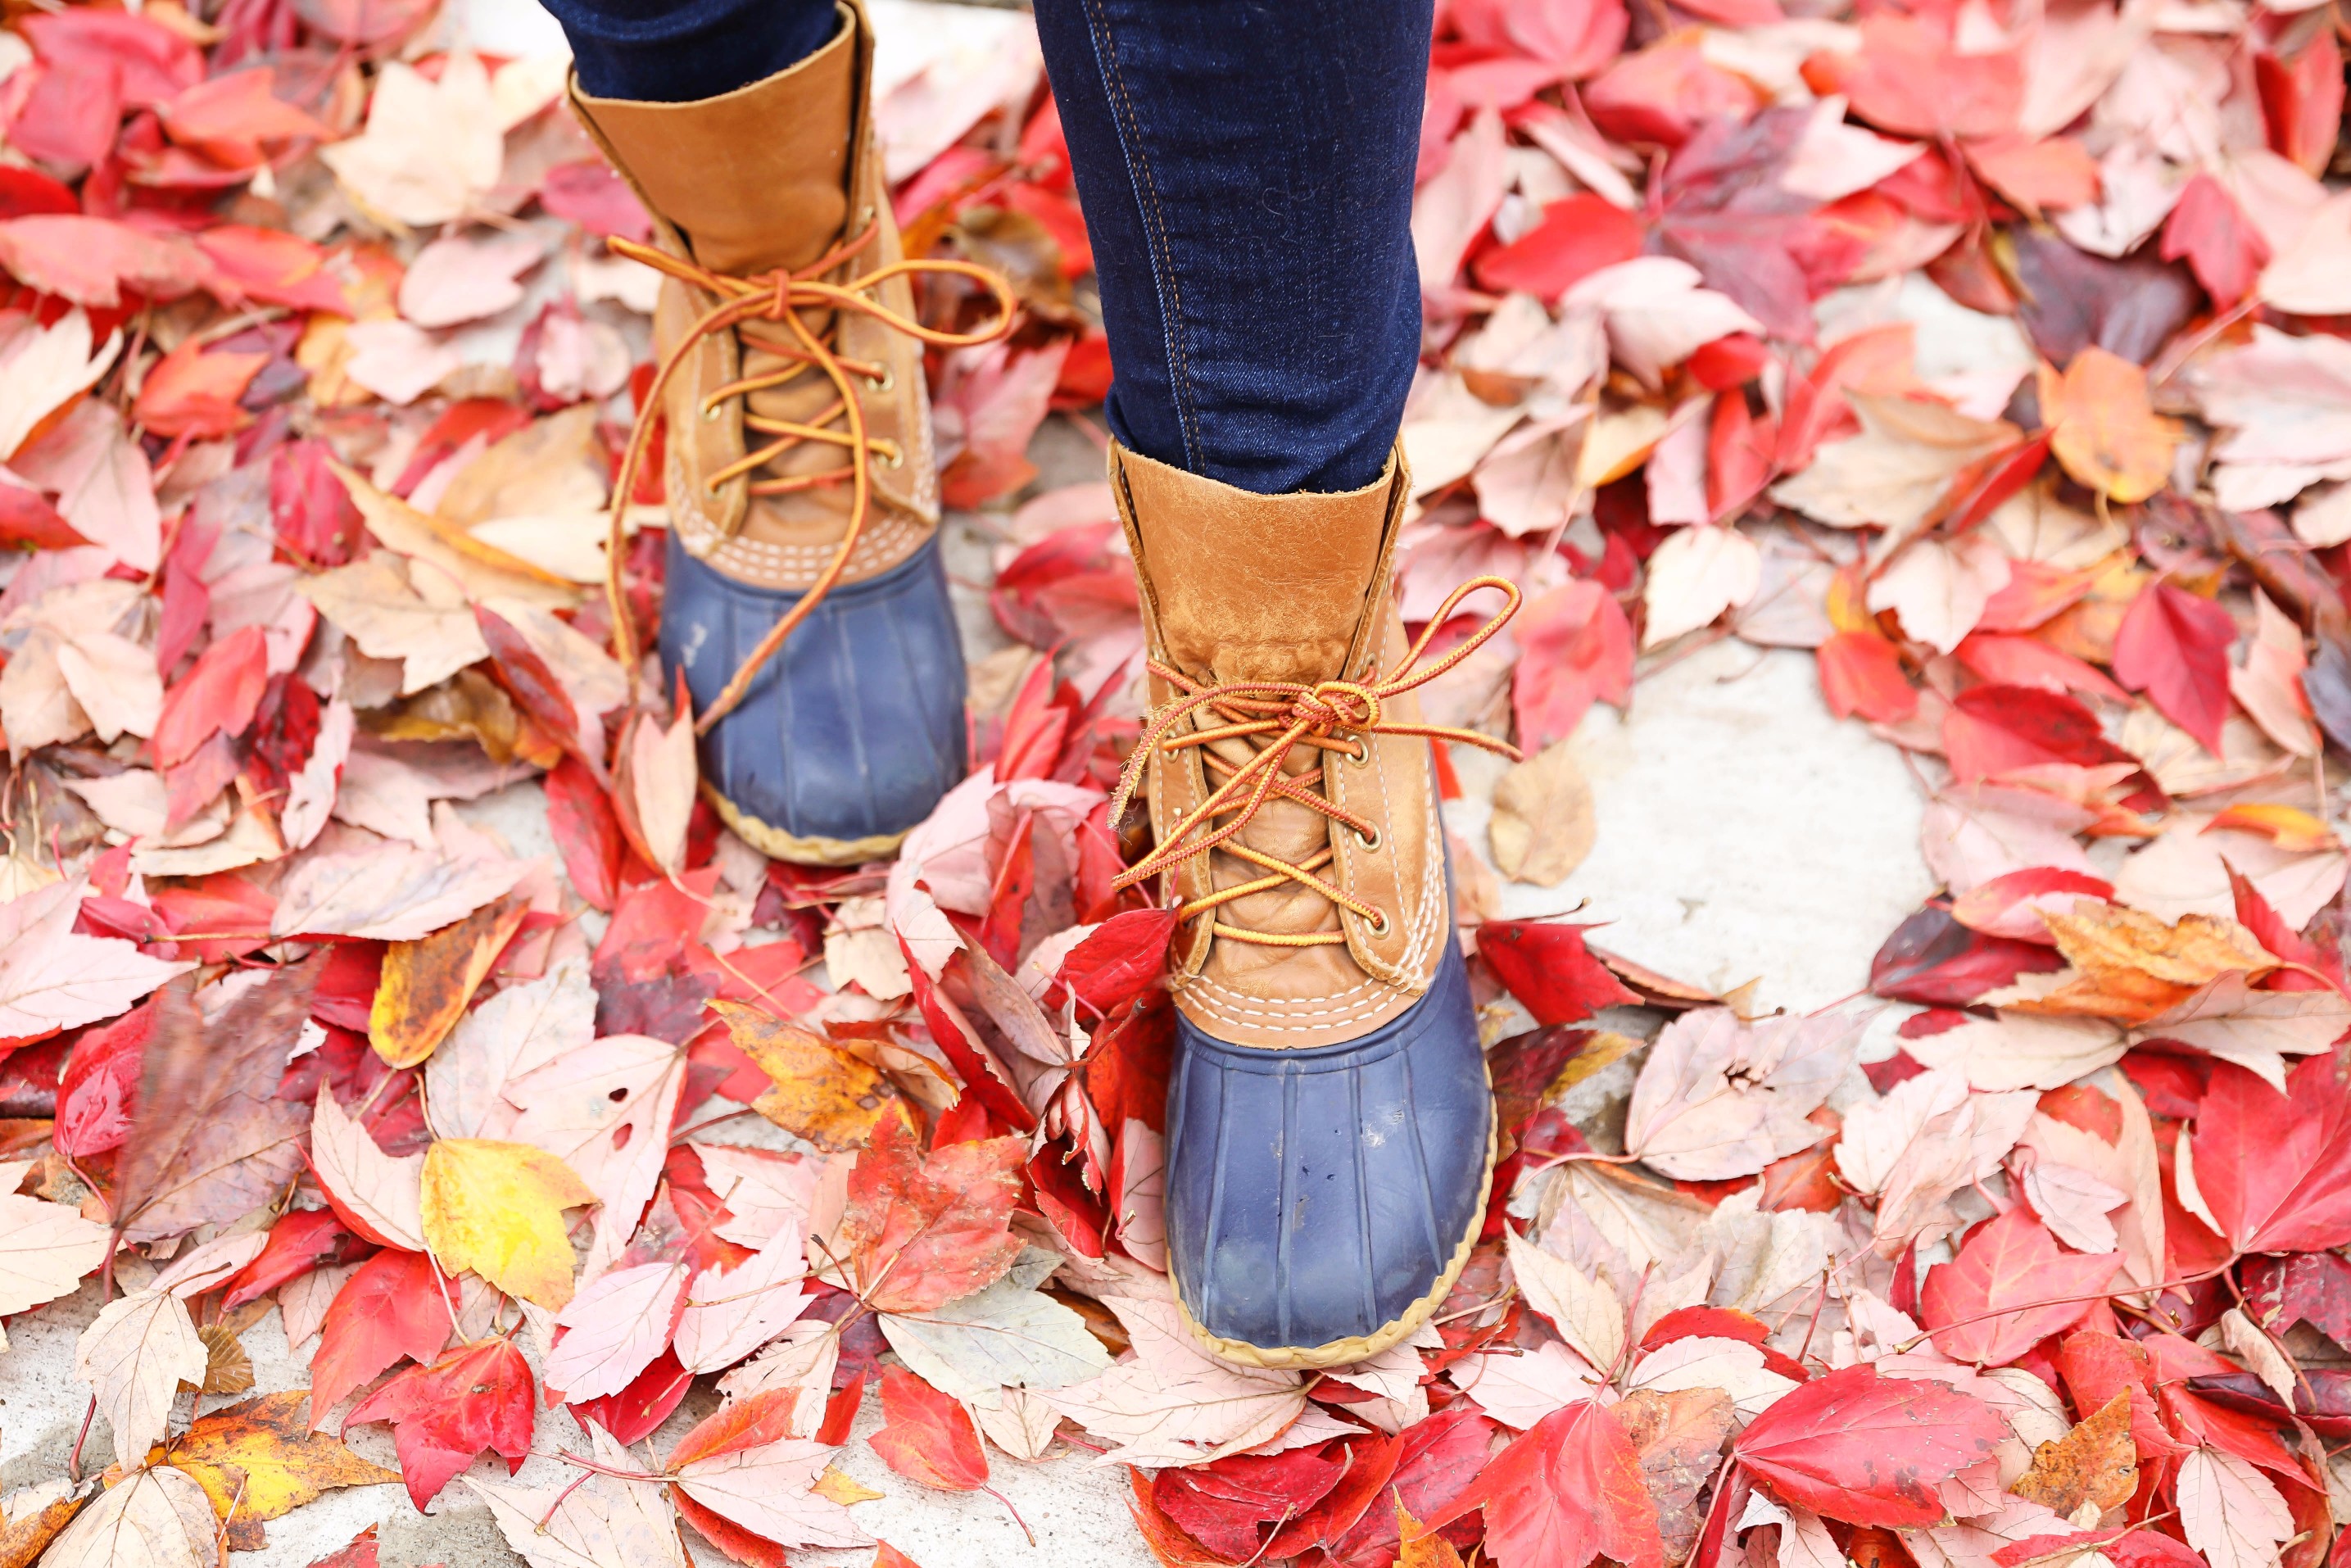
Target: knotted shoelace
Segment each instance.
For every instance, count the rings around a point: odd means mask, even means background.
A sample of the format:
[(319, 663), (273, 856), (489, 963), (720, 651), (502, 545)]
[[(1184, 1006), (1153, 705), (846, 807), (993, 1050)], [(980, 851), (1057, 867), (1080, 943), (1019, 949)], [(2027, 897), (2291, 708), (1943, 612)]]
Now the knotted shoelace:
[[(1186, 923), (1243, 897), (1294, 883), (1367, 922), (1374, 936), (1389, 930), (1387, 915), (1319, 874), (1336, 856), (1329, 844), (1296, 863), (1240, 842), (1239, 836), (1268, 800), (1277, 798), (1298, 804), (1353, 832), (1367, 850), (1380, 846), (1380, 826), (1331, 800), (1325, 781), (1328, 755), (1338, 752), (1355, 763), (1368, 762), (1372, 737), (1408, 735), (1461, 742), (1520, 759), (1516, 747), (1472, 729), (1392, 721), (1383, 705), (1447, 673), (1502, 629), (1521, 602), (1516, 585), (1497, 576), (1479, 576), (1453, 590), (1393, 673), (1362, 682), (1327, 681), (1312, 685), (1244, 681), (1206, 685), (1155, 660), (1147, 668), (1180, 694), (1155, 712), (1127, 759), (1110, 806), (1109, 820), (1117, 823), (1142, 780), (1151, 757), (1198, 747), (1204, 766), (1220, 781), (1146, 857), (1114, 879), (1113, 889), (1123, 889), (1219, 849), (1256, 866), (1267, 873), (1179, 905), (1177, 918)], [(1428, 644), (1468, 595), (1484, 589), (1499, 590), (1509, 601), (1457, 648), (1425, 668), (1419, 664)], [(1287, 934), (1258, 931), (1216, 920), (1214, 936), (1267, 946), (1303, 947), (1345, 943), (1343, 930)], [(1290, 775), (1283, 764), (1299, 745), (1322, 752), (1313, 766)], [(1212, 748), (1225, 740), (1238, 740), (1254, 750), (1248, 761), (1237, 763)], [(1223, 722), (1179, 735), (1171, 731), (1204, 708)]]
[[(625, 513), (671, 379), (701, 340), (728, 330), (784, 361), (782, 367), (727, 382), (701, 400), (703, 418), (713, 418), (726, 402), (787, 384), (813, 370), (831, 382), (837, 399), (810, 420), (788, 421), (744, 412), (745, 428), (770, 440), (705, 478), (706, 495), (809, 443), (841, 447), (847, 459), (841, 466), (806, 475), (755, 479), (747, 486), (753, 497), (778, 496), (846, 483), (852, 488), (846, 531), (817, 580), (767, 633), (695, 722), (702, 735), (741, 701), (758, 672), (831, 590), (846, 568), (871, 513), (871, 465), (877, 459), (894, 469), (905, 457), (896, 441), (870, 436), (852, 377), (889, 391), (890, 366), (841, 356), (832, 343), (846, 312), (864, 315), (927, 346), (947, 349), (977, 346), (1008, 335), (1017, 305), (1003, 277), (974, 263), (944, 259), (901, 259), (842, 287), (821, 279), (871, 246), (881, 233), (878, 221), (803, 268), (738, 277), (712, 270), (655, 247), (614, 237), (609, 248), (718, 298), (664, 356), (639, 408), (612, 491), (606, 583), (617, 653), (624, 669), (635, 670), (640, 650), (621, 580)], [(988, 289), (998, 307), (997, 318), (983, 329), (960, 333), (940, 330), (891, 310), (867, 293), (894, 277), (922, 275), (966, 277)], [(783, 340), (762, 329), (781, 326), (790, 336)]]

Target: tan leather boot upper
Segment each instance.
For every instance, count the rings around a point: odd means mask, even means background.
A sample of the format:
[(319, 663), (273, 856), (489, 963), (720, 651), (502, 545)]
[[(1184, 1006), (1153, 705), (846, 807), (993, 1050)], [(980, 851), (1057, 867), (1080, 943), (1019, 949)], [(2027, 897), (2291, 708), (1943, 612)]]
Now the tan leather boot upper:
[[(765, 80), (714, 99), (675, 104), (596, 99), (570, 88), (573, 111), (654, 216), (661, 248), (737, 278), (808, 267), (876, 225), (872, 239), (823, 278), (847, 286), (902, 258), (868, 111), (872, 37), (861, 4), (841, 0), (841, 32), (819, 53)], [(674, 524), (684, 548), (734, 579), (763, 588), (805, 590), (813, 584), (843, 538), (852, 508), (852, 486), (841, 481), (773, 494), (791, 481), (845, 467), (850, 454), (840, 443), (803, 438), (748, 472), (729, 472), (778, 436), (746, 425), (746, 418), (841, 431), (834, 384), (812, 370), (745, 396), (719, 395), (734, 382), (765, 377), (790, 363), (756, 341), (790, 342), (788, 324), (759, 322), (703, 337), (672, 381), (664, 403), (668, 434), (664, 485)], [(854, 378), (872, 452), (873, 507), (841, 580), (870, 579), (908, 557), (936, 527), (939, 512), (921, 344), (871, 317), (850, 310), (802, 313), (843, 360), (869, 369)], [(653, 323), (656, 358), (665, 355), (721, 298), (707, 288), (665, 277)], [(912, 292), (904, 277), (883, 280), (873, 295), (893, 314), (914, 318)]]
[[(1333, 722), (1293, 744), (1280, 768), (1291, 789), (1330, 800), (1337, 815), (1270, 793), (1251, 814), (1225, 810), (1190, 833), (1191, 841), (1244, 814), (1248, 821), (1229, 844), (1178, 862), (1167, 874), (1186, 906), (1245, 885), (1262, 886), (1195, 915), (1178, 935), (1175, 999), (1197, 1026), (1222, 1041), (1267, 1048), (1301, 1048), (1351, 1040), (1400, 1014), (1431, 985), (1445, 944), (1454, 939), (1428, 737), (1393, 729), (1420, 725), (1417, 695), (1406, 689), (1377, 700), (1379, 729)], [(1186, 473), (1114, 445), (1109, 469), (1138, 573), (1153, 673), (1150, 695), (1155, 716), (1207, 687), (1241, 683), (1351, 683), (1359, 690), (1397, 674), (1410, 654), (1390, 584), (1393, 551), (1409, 487), (1400, 454), (1375, 484), (1348, 494), (1262, 497)], [(1186, 738), (1251, 720), (1229, 699), (1186, 713), (1155, 736), (1146, 728), (1148, 799), (1160, 852), (1166, 852), (1209, 793), (1290, 726), (1203, 742)], [(1329, 689), (1327, 711), (1365, 719), (1371, 711), (1351, 693)], [(1277, 866), (1302, 869), (1362, 907), (1350, 908)], [(1279, 945), (1320, 933), (1316, 945)]]

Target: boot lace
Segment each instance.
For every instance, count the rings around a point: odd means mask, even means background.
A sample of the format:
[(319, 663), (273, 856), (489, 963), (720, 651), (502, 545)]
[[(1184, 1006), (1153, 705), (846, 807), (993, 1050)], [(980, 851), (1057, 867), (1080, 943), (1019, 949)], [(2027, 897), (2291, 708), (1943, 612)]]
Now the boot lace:
[[(616, 652), (624, 669), (635, 669), (640, 649), (622, 584), (624, 517), (670, 382), (694, 349), (705, 339), (728, 331), (784, 361), (779, 368), (729, 382), (704, 397), (700, 412), (710, 419), (726, 402), (788, 384), (812, 371), (831, 382), (835, 401), (807, 421), (787, 421), (744, 411), (745, 428), (769, 440), (705, 478), (707, 494), (808, 443), (839, 447), (846, 459), (840, 466), (811, 474), (754, 479), (747, 486), (753, 497), (778, 496), (847, 483), (852, 489), (846, 531), (817, 580), (767, 633), (695, 722), (702, 735), (741, 701), (758, 673), (838, 582), (863, 531), (871, 511), (872, 464), (898, 467), (905, 456), (895, 441), (869, 435), (852, 377), (886, 388), (889, 366), (844, 357), (834, 347), (839, 327), (848, 313), (862, 314), (929, 347), (960, 349), (1006, 337), (1014, 326), (1015, 300), (1003, 277), (974, 263), (945, 259), (904, 259), (877, 268), (844, 287), (822, 278), (870, 247), (881, 233), (878, 220), (805, 267), (743, 277), (716, 272), (655, 247), (618, 238), (607, 242), (612, 250), (716, 296), (718, 302), (700, 317), (661, 360), (632, 428), (612, 492), (606, 580)], [(868, 293), (893, 278), (919, 275), (966, 277), (987, 288), (998, 308), (995, 319), (980, 329), (958, 333), (936, 329), (889, 309)]]
[[(1375, 936), (1390, 929), (1386, 914), (1319, 874), (1336, 856), (1329, 843), (1295, 863), (1241, 842), (1238, 837), (1270, 799), (1289, 800), (1354, 832), (1366, 850), (1379, 847), (1381, 827), (1330, 798), (1325, 767), (1334, 752), (1357, 764), (1368, 761), (1373, 736), (1410, 735), (1470, 744), (1519, 760), (1517, 747), (1472, 729), (1394, 721), (1384, 713), (1384, 702), (1444, 675), (1501, 630), (1521, 602), (1516, 585), (1497, 576), (1479, 576), (1453, 590), (1393, 673), (1360, 683), (1336, 680), (1310, 685), (1278, 682), (1197, 683), (1155, 659), (1147, 668), (1180, 694), (1154, 714), (1124, 765), (1108, 811), (1111, 822), (1120, 821), (1153, 757), (1199, 747), (1202, 764), (1219, 782), (1146, 856), (1114, 880), (1113, 890), (1126, 888), (1219, 849), (1257, 867), (1265, 874), (1186, 902), (1176, 913), (1185, 924), (1241, 898), (1293, 883), (1365, 921)], [(1425, 668), (1419, 664), (1427, 646), (1464, 598), (1485, 588), (1501, 591), (1508, 602), (1458, 647)], [(1213, 936), (1266, 946), (1304, 947), (1344, 943), (1343, 931), (1271, 934), (1212, 919)], [(1312, 766), (1292, 775), (1283, 767), (1291, 751), (1301, 745), (1321, 753)], [(1177, 735), (1175, 727), (1205, 709), (1221, 722)], [(1213, 748), (1226, 740), (1239, 740), (1252, 754), (1238, 763)]]

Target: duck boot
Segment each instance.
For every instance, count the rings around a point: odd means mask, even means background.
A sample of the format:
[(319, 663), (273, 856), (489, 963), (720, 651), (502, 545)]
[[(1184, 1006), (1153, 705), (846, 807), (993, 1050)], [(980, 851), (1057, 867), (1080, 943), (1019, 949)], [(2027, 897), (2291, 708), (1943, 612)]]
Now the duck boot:
[(1256, 1367), (1320, 1367), (1375, 1355), (1425, 1324), (1455, 1281), (1480, 1230), (1495, 1156), (1494, 1107), (1454, 924), (1430, 741), (1437, 736), (1507, 750), (1488, 737), (1422, 725), (1414, 688), (1460, 661), (1508, 618), (1517, 590), (1493, 578), (1458, 590), (1431, 631), (1473, 590), (1498, 589), (1510, 602), (1468, 644), (1433, 663), (1406, 640), (1391, 589), (1391, 559), (1409, 488), (1400, 455), (1377, 483), (1354, 493), (1259, 497), (1113, 447), (1111, 475), (1138, 573), (1150, 657), (1152, 715), (1122, 781), (1121, 807), (1143, 771), (1156, 845), (1122, 880), (1165, 876), (1179, 915), (1170, 980), (1178, 1018), (1166, 1125), (1165, 1216), (1171, 1270), (1186, 1318), (1215, 1354)]
[(908, 279), (916, 272), (978, 273), (964, 263), (903, 260), (870, 120), (871, 31), (861, 6), (841, 5), (840, 31), (824, 49), (771, 78), (718, 97), (684, 104), (613, 100), (570, 90), (576, 114), (655, 217), (656, 245), (614, 246), (664, 273), (653, 325), (657, 374), (622, 471), (632, 478), (657, 415), (666, 429), (662, 478), (671, 517), (660, 649), (666, 668), (683, 674), (698, 718), (702, 787), (730, 829), (770, 857), (810, 864), (849, 865), (888, 854), (966, 770), (965, 669), (936, 539), (940, 515), (922, 350), (983, 340), (1009, 327), (1008, 298), (993, 329), (967, 335), (933, 331), (918, 323)]

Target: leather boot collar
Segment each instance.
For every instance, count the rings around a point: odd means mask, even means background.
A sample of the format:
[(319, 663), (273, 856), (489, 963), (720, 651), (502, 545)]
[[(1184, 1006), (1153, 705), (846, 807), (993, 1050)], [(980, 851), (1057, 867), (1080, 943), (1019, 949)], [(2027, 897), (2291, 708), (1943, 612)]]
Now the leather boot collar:
[(738, 276), (810, 265), (838, 241), (847, 224), (856, 162), (867, 142), (859, 118), (871, 70), (871, 36), (859, 9), (843, 2), (840, 32), (818, 53), (763, 80), (716, 97), (681, 104), (592, 98), (572, 82), (569, 94), (575, 113), (658, 220), (674, 231), (694, 259), (712, 270)]
[(1357, 491), (1262, 496), (1192, 474), (1113, 444), (1110, 473), (1126, 517), (1142, 592), (1152, 603), (1162, 658), (1207, 685), (1244, 679), (1313, 683), (1359, 672), (1374, 632), (1366, 611), (1385, 581), (1391, 538), (1405, 495), (1400, 461), (1393, 455), (1379, 479)]

